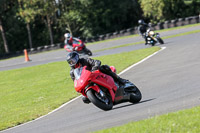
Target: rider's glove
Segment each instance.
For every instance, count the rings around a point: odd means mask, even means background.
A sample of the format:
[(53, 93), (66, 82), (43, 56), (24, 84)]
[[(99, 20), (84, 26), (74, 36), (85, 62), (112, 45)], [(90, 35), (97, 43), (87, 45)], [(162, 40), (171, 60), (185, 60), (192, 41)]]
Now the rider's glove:
[(98, 70), (98, 67), (96, 66), (91, 68), (93, 69), (91, 70), (92, 72)]

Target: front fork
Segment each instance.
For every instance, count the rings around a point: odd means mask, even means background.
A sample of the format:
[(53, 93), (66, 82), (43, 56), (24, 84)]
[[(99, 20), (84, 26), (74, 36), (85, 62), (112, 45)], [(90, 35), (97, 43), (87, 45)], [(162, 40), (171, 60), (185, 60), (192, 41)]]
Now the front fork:
[[(105, 96), (105, 93), (100, 89), (98, 85), (94, 84), (95, 85), (92, 85), (86, 88), (85, 93), (86, 94), (89, 89), (93, 89), (94, 90), (98, 93), (103, 97)], [(112, 99), (112, 102), (114, 102), (115, 98), (115, 94), (113, 90), (108, 89), (109, 92)]]

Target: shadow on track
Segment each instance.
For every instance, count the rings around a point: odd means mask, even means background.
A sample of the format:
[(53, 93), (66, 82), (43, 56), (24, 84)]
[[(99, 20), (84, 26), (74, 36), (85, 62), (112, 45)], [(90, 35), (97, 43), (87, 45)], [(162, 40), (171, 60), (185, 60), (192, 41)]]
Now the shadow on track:
[(149, 99), (147, 100), (141, 101), (138, 103), (132, 103), (118, 107), (111, 109), (113, 110), (126, 107), (131, 106), (137, 104), (139, 104), (151, 101), (157, 99), (155, 98), (151, 98), (153, 99)]

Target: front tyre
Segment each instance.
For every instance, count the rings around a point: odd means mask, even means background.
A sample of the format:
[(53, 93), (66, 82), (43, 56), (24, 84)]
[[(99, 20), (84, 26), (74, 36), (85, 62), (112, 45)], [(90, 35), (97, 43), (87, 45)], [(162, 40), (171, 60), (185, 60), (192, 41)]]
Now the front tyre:
[(158, 42), (161, 44), (164, 44), (164, 41), (160, 38), (158, 38)]
[(86, 94), (87, 95), (89, 100), (96, 106), (101, 109), (105, 111), (110, 110), (112, 109), (113, 105), (113, 103), (111, 97), (109, 96), (102, 97), (100, 94), (92, 89), (91, 89), (87, 91)]
[(90, 56), (92, 56), (92, 52), (88, 49), (87, 54)]
[(85, 48), (85, 52), (88, 56), (92, 56), (92, 53), (89, 49)]
[(139, 89), (138, 89), (135, 85), (133, 89), (132, 87), (133, 91), (134, 92), (131, 92), (130, 98), (130, 102), (134, 103), (138, 103), (142, 98), (142, 95)]

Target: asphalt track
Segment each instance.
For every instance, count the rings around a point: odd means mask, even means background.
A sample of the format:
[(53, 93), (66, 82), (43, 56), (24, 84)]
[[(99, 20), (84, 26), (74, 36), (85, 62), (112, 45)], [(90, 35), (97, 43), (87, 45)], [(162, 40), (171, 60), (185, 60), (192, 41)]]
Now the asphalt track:
[[(200, 105), (200, 47), (199, 43), (200, 39), (200, 33), (187, 35), (173, 38), (165, 39), (166, 44), (160, 46), (167, 47), (157, 54), (122, 74), (121, 77), (128, 79), (137, 85), (141, 91), (143, 96), (141, 102), (137, 104), (127, 103), (120, 104), (113, 107), (113, 110), (109, 111), (103, 111), (97, 108), (92, 104), (83, 104), (80, 98), (78, 98), (54, 112), (37, 120), (3, 131), (3, 133), (72, 133), (79, 132), (81, 133), (94, 131), (124, 124), (132, 121), (136, 121), (148, 118), (153, 116), (175, 111)], [(138, 45), (103, 51), (100, 53), (95, 53), (94, 56), (107, 54), (115, 51), (120, 52), (133, 50), (135, 49), (149, 47), (142, 44)], [(10, 63), (4, 64), (5, 67), (1, 66), (3, 68), (13, 69), (14, 68), (25, 67), (24, 65), (33, 63), (35, 66), (34, 61), (27, 63), (20, 63), (13, 65)], [(44, 56), (43, 61), (37, 61), (41, 63), (53, 62), (51, 59), (44, 60), (46, 54), (51, 54), (49, 53), (41, 54), (39, 59)], [(133, 38), (117, 40), (118, 43), (125, 44), (131, 39), (134, 42)], [(180, 30), (175, 30), (177, 31), (164, 32), (160, 34), (164, 36), (167, 34), (171, 35), (175, 32), (180, 32)], [(200, 27), (200, 26), (196, 26), (194, 29), (190, 28), (184, 29), (186, 31), (194, 30)], [(64, 57), (54, 60), (57, 61), (64, 59)], [(140, 37), (135, 37), (136, 41)], [(93, 49), (94, 45), (89, 48)], [(114, 42), (110, 42), (111, 46)]]

